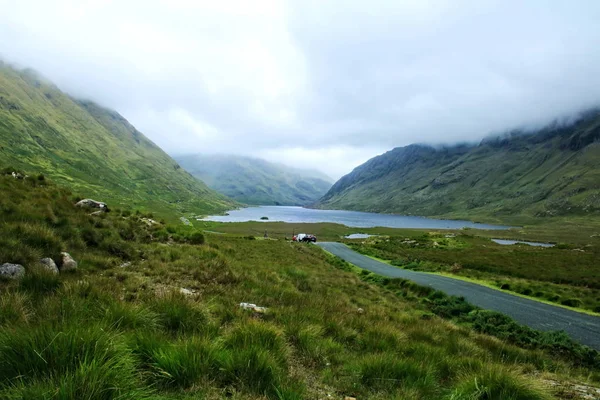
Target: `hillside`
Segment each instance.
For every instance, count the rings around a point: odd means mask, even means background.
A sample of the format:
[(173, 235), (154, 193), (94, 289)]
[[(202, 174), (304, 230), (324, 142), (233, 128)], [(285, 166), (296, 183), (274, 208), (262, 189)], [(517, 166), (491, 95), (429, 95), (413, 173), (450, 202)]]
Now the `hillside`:
[(315, 207), (417, 215), (501, 219), (519, 216), (600, 215), (600, 112), (587, 112), (569, 126), (552, 125), (535, 132), (515, 132), (485, 139), (479, 145), (463, 145), (436, 148), (424, 145), (412, 145), (394, 149), (368, 161), (340, 179), (318, 203)]
[(178, 164), (120, 115), (91, 102), (74, 100), (31, 70), (18, 71), (0, 62), (0, 168), (9, 166), (33, 172), (42, 172), (57, 182), (67, 185), (80, 194), (108, 202), (172, 214), (176, 212), (199, 213), (217, 212), (232, 207), (233, 202), (218, 194), (180, 168)]
[[(248, 240), (248, 236), (211, 234), (206, 237), (192, 226), (146, 222), (153, 216), (122, 209), (90, 217), (89, 210), (73, 207), (74, 194), (46, 179), (15, 179), (10, 175), (0, 174), (0, 269), (5, 262), (21, 264), (25, 273), (19, 280), (0, 276), (0, 399), (166, 400), (171, 399), (342, 399), (347, 396), (359, 399), (523, 399), (538, 400), (586, 398), (580, 388), (595, 392), (599, 380), (600, 353), (572, 341), (562, 333), (532, 331), (497, 313), (475, 309), (466, 302), (399, 279), (387, 279), (363, 272), (313, 246), (289, 243), (285, 240)], [(48, 269), (38, 262), (42, 256), (54, 259), (58, 267)], [(66, 250), (79, 265), (66, 267), (62, 252)], [(256, 302), (260, 307), (241, 308), (240, 302)]]
[(242, 203), (258, 205), (306, 205), (315, 202), (331, 187), (330, 179), (324, 175), (316, 171), (297, 169), (255, 158), (229, 155), (204, 155), (198, 154), (174, 157), (180, 164), (194, 176), (204, 181), (210, 187)]

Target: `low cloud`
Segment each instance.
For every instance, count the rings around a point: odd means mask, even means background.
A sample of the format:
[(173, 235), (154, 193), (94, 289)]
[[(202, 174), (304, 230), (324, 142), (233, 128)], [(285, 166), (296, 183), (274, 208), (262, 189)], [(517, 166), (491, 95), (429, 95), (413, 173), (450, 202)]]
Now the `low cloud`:
[(600, 3), (593, 1), (422, 1), (226, 1), (81, 1), (61, 0), (53, 2), (0, 0), (0, 55), (4, 60), (35, 68), (73, 95), (92, 99), (118, 111), (169, 153), (210, 152), (245, 154), (291, 164), (308, 163), (335, 178), (353, 169), (357, 164), (390, 148), (414, 143), (448, 143), (478, 140), (491, 133), (518, 127), (539, 126), (600, 103), (600, 53), (596, 50), (600, 39)]

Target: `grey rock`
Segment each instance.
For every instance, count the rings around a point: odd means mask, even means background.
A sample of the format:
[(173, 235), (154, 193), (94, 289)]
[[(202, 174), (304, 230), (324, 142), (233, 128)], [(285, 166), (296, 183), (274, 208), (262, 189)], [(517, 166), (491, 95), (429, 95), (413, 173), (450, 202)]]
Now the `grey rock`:
[(66, 252), (61, 252), (62, 259), (61, 272), (67, 271), (76, 270), (78, 265), (76, 261), (72, 258), (70, 254)]
[(11, 279), (22, 279), (25, 274), (25, 268), (21, 265), (17, 264), (5, 263), (0, 266), (0, 277)]
[(58, 274), (59, 270), (56, 264), (52, 258), (44, 258), (40, 260), (40, 264), (42, 265), (44, 269), (52, 273), (53, 274)]
[(94, 208), (98, 208), (102, 211), (109, 211), (109, 209), (106, 203), (98, 201), (91, 199), (84, 199), (74, 204), (78, 207)]

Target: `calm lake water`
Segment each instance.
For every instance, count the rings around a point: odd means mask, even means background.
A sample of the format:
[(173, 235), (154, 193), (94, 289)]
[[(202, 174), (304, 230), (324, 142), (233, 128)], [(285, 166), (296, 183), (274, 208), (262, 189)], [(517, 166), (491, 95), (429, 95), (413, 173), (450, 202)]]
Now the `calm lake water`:
[(203, 219), (208, 221), (229, 222), (261, 221), (261, 217), (268, 217), (268, 222), (279, 221), (291, 223), (311, 223), (328, 222), (341, 224), (351, 227), (359, 227), (366, 228), (370, 227), (411, 228), (440, 229), (460, 229), (466, 227), (480, 229), (500, 230), (509, 229), (509, 226), (483, 224), (458, 220), (443, 220), (421, 217), (338, 210), (318, 210), (287, 206), (258, 206), (229, 211), (229, 215), (223, 216), (210, 216)]
[(500, 245), (511, 245), (519, 243), (520, 244), (526, 244), (531, 246), (542, 247), (554, 247), (554, 244), (548, 243), (537, 242), (521, 241), (512, 240), (498, 239), (490, 239)]

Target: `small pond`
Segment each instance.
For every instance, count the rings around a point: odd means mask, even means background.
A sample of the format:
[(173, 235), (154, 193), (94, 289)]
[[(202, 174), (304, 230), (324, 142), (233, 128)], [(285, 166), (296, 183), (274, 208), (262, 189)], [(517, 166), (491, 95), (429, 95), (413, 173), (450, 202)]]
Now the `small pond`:
[(361, 233), (353, 233), (355, 234), (351, 234), (344, 237), (347, 239), (365, 239), (371, 237), (376, 236), (378, 235), (373, 235)]
[(527, 244), (531, 246), (542, 247), (553, 247), (556, 245), (549, 243), (536, 242), (524, 241), (511, 240), (499, 239), (490, 239), (494, 242), (501, 245)]

